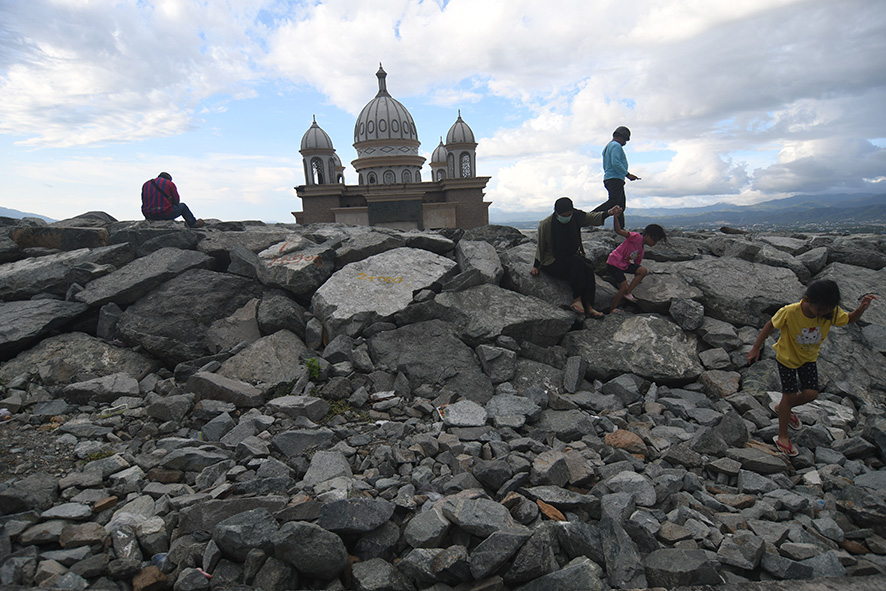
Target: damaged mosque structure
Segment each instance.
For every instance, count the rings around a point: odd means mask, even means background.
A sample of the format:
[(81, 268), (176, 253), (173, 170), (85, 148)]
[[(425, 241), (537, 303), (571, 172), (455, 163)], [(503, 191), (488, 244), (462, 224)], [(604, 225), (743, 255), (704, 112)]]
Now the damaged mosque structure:
[(358, 157), (351, 162), (358, 176), (357, 185), (345, 185), (344, 168), (328, 134), (314, 121), (302, 138), (300, 147), (306, 184), (294, 188), (302, 202), (302, 211), (292, 213), (299, 224), (330, 222), (387, 227), (401, 230), (455, 228), (468, 229), (488, 224), (488, 208), (491, 202), (484, 202), (484, 190), (490, 178), (476, 175), (476, 143), (472, 129), (462, 120), (461, 113), (432, 154), (430, 165), (430, 181), (422, 182), (421, 170), (426, 158), (419, 155), (420, 144), (414, 120), (408, 110), (387, 92), (386, 73), (380, 64), (377, 74), (379, 91), (364, 107), (355, 122), (353, 145)]

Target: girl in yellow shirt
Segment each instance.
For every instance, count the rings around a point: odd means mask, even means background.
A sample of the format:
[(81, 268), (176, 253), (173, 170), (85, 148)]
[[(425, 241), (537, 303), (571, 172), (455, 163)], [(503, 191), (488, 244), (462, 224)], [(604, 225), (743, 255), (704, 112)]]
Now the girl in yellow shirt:
[(832, 326), (840, 326), (856, 322), (877, 296), (869, 294), (864, 296), (856, 309), (848, 314), (838, 306), (840, 299), (840, 290), (833, 280), (818, 280), (809, 285), (801, 301), (781, 308), (763, 328), (747, 356), (748, 364), (759, 360), (762, 345), (774, 329), (780, 330), (779, 339), (774, 346), (782, 387), (782, 399), (774, 408), (778, 415), (779, 431), (773, 442), (778, 450), (792, 457), (798, 454), (789, 439), (788, 428), (800, 429), (800, 422), (792, 408), (816, 400), (819, 392), (817, 367), (816, 363), (821, 345)]

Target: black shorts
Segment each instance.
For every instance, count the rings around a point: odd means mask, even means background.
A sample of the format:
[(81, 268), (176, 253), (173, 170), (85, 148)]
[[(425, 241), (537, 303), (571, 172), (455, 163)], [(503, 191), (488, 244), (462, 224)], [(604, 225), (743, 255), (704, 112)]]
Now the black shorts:
[(614, 280), (616, 285), (619, 285), (627, 280), (625, 273), (635, 274), (639, 268), (639, 264), (631, 264), (624, 270), (607, 263), (607, 267)]
[(790, 394), (799, 392), (802, 390), (810, 390), (819, 391), (817, 367), (816, 362), (809, 362), (804, 364), (798, 368), (790, 368), (777, 361), (782, 387), (782, 393)]

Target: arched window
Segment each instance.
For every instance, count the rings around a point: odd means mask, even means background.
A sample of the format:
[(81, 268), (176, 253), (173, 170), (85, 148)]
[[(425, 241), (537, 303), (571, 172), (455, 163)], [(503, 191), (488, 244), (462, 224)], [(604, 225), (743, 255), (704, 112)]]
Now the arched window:
[(324, 179), (325, 177), (323, 169), (323, 164), (320, 158), (315, 157), (311, 161), (312, 177), (314, 184), (324, 184)]
[(402, 173), (402, 182), (405, 183), (411, 183), (412, 181), (412, 175), (411, 171), (405, 169)]
[(384, 184), (394, 184), (396, 181), (396, 177), (393, 171), (388, 170), (383, 173), (383, 178)]
[(472, 173), (471, 158), (469, 152), (463, 152), (460, 157), (460, 174), (462, 178), (468, 178), (472, 177)]
[(378, 184), (377, 183), (377, 179), (375, 173), (370, 173), (368, 176), (368, 181), (370, 185)]
[(441, 180), (445, 178), (445, 173), (444, 169), (441, 168), (437, 170), (436, 174), (436, 178), (437, 180)]
[(328, 162), (328, 166), (329, 170), (328, 178), (332, 180), (333, 179), (337, 179), (337, 178), (334, 159), (330, 159)]
[(362, 174), (361, 172), (358, 176), (358, 185), (363, 185), (364, 183), (364, 179)]
[(454, 155), (450, 152), (447, 156), (448, 178), (455, 178), (455, 162)]

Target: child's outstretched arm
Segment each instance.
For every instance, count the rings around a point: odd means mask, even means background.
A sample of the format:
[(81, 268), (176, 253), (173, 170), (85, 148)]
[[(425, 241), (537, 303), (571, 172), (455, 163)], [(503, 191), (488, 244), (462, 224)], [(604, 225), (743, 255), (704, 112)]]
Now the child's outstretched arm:
[(747, 355), (747, 361), (749, 365), (760, 359), (761, 349), (766, 340), (771, 334), (774, 327), (771, 320), (766, 322), (766, 325), (761, 330), (753, 346)]
[(629, 237), (629, 232), (623, 229), (621, 226), (618, 213), (613, 216), (613, 227), (615, 232), (619, 235), (625, 238)]
[(862, 315), (865, 310), (869, 307), (873, 300), (879, 299), (875, 295), (871, 294), (867, 294), (861, 298), (861, 302), (858, 307), (849, 314), (849, 323), (853, 323), (857, 321)]

